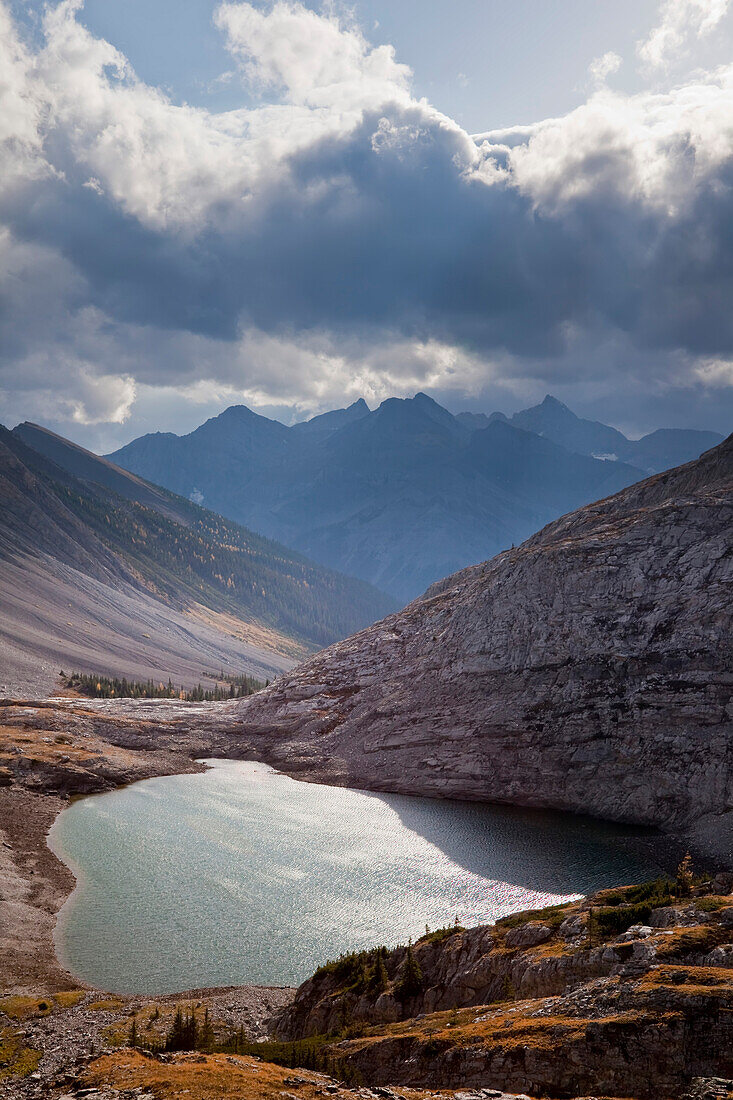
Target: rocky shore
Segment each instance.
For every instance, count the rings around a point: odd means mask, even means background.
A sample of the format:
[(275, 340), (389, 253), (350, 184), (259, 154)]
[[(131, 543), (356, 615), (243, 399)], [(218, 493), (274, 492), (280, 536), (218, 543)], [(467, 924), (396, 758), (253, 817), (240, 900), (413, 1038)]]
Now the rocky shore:
[(493, 926), (428, 933), (413, 946), (360, 953), (321, 967), (279, 1015), (275, 1029), (284, 1040), (319, 1035), (334, 1035), (331, 1051), (345, 1074), (361, 1074), (370, 1084), (475, 1087), (485, 1084), (533, 1096), (570, 1097), (586, 1094), (647, 1098), (681, 1097), (701, 1075), (729, 1080), (733, 1075), (733, 874), (724, 874), (693, 888), (691, 897), (677, 897), (661, 884), (603, 892), (583, 901), (505, 918)]
[[(208, 705), (51, 700), (40, 703), (0, 703), (0, 959), (0, 1096), (21, 1100), (88, 1096), (101, 1100), (171, 1100), (185, 1094), (192, 1100), (358, 1096), (365, 1100), (454, 1100), (527, 1097), (732, 1098), (733, 941), (733, 877), (723, 875), (700, 886), (695, 897), (659, 906), (619, 935), (601, 935), (592, 928), (593, 912), (607, 907), (608, 898), (597, 897), (551, 913), (528, 914), (490, 927), (436, 933), (410, 948), (418, 964), (421, 986), (407, 997), (401, 991), (408, 948), (397, 948), (385, 953), (386, 986), (377, 991), (359, 988), (374, 961), (368, 958), (345, 977), (328, 965), (299, 989), (198, 990), (163, 998), (116, 997), (81, 987), (56, 961), (52, 937), (56, 914), (73, 886), (73, 876), (45, 845), (48, 828), (70, 796), (104, 790), (150, 776), (199, 770), (201, 756), (258, 756), (257, 743), (241, 737), (235, 704)], [(160, 1035), (179, 1005), (202, 1012), (207, 1007), (220, 1037), (240, 1028), (253, 1041), (275, 1031), (285, 1044), (318, 1034), (328, 1071), (293, 1070), (251, 1057), (206, 1053), (152, 1055), (128, 1047), (132, 1019), (144, 1039)]]
[(77, 987), (78, 983), (60, 967), (54, 952), (52, 938), (56, 914), (75, 884), (72, 873), (49, 849), (45, 840), (53, 821), (71, 797), (109, 789), (155, 775), (201, 770), (191, 754), (196, 754), (198, 745), (178, 737), (169, 739), (159, 734), (149, 719), (114, 718), (66, 701), (0, 704), (0, 952), (2, 959), (2, 989), (9, 993), (55, 992)]
[(122, 704), (114, 715), (83, 700), (58, 699), (34, 702), (6, 701), (0, 702), (0, 1097), (19, 1100), (81, 1095), (117, 1097), (152, 1096), (147, 1089), (99, 1089), (93, 1083), (97, 1060), (113, 1055), (135, 1016), (156, 1009), (166, 1021), (179, 1004), (209, 1011), (222, 1034), (242, 1028), (250, 1040), (264, 1039), (270, 1017), (293, 997), (293, 989), (260, 987), (197, 990), (152, 1001), (86, 988), (60, 965), (54, 950), (53, 933), (58, 912), (74, 886), (74, 876), (46, 845), (48, 830), (70, 797), (104, 791), (147, 777), (203, 770), (194, 758), (219, 749), (214, 736), (197, 736), (165, 726), (165, 721), (185, 714), (190, 721), (203, 709), (196, 704), (172, 704), (158, 710), (145, 703), (136, 712)]

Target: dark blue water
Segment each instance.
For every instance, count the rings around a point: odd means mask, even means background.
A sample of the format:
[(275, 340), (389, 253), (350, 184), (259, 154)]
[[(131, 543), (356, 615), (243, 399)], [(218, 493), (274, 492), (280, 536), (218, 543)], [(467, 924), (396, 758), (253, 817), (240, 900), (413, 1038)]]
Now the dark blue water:
[(62, 911), (57, 928), (57, 950), (72, 972), (98, 987), (121, 992), (169, 992), (201, 986), (255, 983), (297, 984), (323, 962), (346, 951), (383, 943), (392, 945), (458, 919), (463, 925), (485, 922), (512, 911), (549, 904), (610, 885), (643, 880), (675, 864), (665, 839), (653, 833), (554, 813), (363, 792), (298, 782), (257, 763), (213, 761), (207, 773), (150, 779), (117, 791), (77, 801), (60, 815), (51, 833), (51, 845), (78, 874), (78, 886)]

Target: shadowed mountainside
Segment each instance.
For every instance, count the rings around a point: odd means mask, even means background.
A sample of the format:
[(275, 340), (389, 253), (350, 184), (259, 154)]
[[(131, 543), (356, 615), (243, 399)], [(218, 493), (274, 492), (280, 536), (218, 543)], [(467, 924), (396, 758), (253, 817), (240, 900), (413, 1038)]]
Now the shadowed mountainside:
[(723, 847), (733, 799), (731, 694), (733, 662), (731, 583), (733, 579), (733, 441), (732, 437), (694, 462), (652, 478), (554, 522), (518, 548), (441, 581), (403, 611), (316, 655), (264, 692), (239, 706), (244, 737), (266, 744), (270, 760), (288, 770), (354, 786), (434, 796), (481, 799), (586, 812), (611, 819), (687, 828), (705, 815)]

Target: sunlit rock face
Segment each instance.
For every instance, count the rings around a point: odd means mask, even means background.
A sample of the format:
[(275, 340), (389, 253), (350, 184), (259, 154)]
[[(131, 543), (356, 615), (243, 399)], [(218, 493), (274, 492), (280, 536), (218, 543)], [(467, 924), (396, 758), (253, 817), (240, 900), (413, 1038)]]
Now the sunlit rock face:
[(733, 493), (733, 436), (695, 461), (650, 479), (558, 520), (512, 551), (447, 578), (401, 612), (316, 655), (240, 707), (242, 734), (287, 769), (353, 785), (454, 798), (485, 799), (585, 812), (617, 820), (689, 827), (694, 820), (725, 812), (732, 803), (731, 762), (733, 655), (731, 648)]

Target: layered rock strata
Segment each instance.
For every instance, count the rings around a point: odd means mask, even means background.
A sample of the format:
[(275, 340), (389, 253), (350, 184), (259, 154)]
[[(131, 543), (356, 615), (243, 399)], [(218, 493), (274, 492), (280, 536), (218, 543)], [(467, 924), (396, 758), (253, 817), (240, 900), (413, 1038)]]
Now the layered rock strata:
[(733, 875), (722, 875), (696, 889), (693, 898), (661, 898), (656, 884), (605, 892), (580, 902), (502, 919), (496, 925), (430, 933), (410, 948), (380, 949), (344, 957), (324, 966), (302, 986), (277, 1019), (277, 1033), (287, 1041), (324, 1035), (341, 1074), (354, 1074), (371, 1086), (389, 1083), (422, 1087), (489, 1087), (543, 1096), (681, 1097), (694, 1090), (696, 1077), (729, 1079), (733, 1073), (733, 944)]

